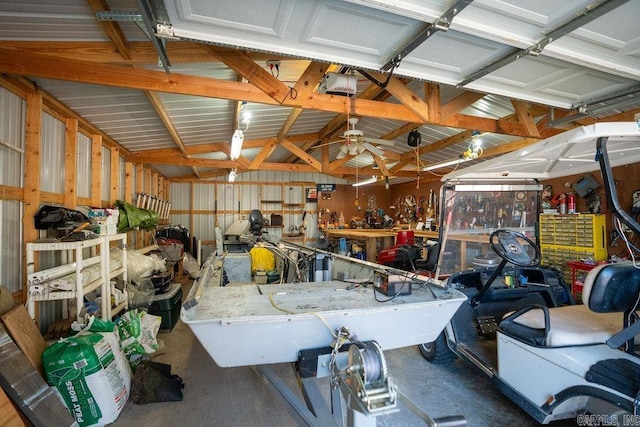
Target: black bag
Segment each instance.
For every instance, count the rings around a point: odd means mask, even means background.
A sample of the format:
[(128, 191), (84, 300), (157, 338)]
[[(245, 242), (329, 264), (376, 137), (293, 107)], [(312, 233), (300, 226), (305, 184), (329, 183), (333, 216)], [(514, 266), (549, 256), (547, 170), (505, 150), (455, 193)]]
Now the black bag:
[(171, 365), (149, 361), (141, 361), (137, 367), (131, 382), (130, 401), (135, 404), (143, 404), (157, 402), (183, 401), (183, 396), (182, 390), (184, 387), (184, 382), (179, 376), (171, 374)]
[(78, 223), (88, 222), (89, 219), (86, 215), (79, 211), (58, 206), (48, 205), (44, 205), (39, 210), (35, 216), (35, 228), (39, 230), (44, 230), (54, 228), (73, 226)]

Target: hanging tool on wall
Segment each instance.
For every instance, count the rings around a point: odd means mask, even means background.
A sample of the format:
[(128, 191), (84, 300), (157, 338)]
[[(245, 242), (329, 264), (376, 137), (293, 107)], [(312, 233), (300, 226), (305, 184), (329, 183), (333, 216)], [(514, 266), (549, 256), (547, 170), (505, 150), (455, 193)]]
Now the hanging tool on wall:
[(300, 233), (302, 237), (303, 244), (304, 244), (306, 235), (306, 229), (307, 223), (306, 221), (307, 211), (305, 210), (302, 215), (302, 220), (301, 224), (298, 228)]

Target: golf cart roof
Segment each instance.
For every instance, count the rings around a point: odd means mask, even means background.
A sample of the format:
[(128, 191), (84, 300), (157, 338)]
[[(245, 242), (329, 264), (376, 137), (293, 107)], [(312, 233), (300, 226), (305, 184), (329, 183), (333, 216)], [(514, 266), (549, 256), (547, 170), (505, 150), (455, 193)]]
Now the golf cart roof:
[(442, 181), (453, 179), (481, 179), (491, 181), (498, 179), (515, 179), (526, 178), (542, 180), (599, 170), (599, 165), (595, 156), (597, 138), (608, 137), (611, 167), (640, 162), (640, 124), (636, 122), (612, 122), (610, 123), (598, 123), (573, 129), (504, 155), (449, 173), (443, 177)]

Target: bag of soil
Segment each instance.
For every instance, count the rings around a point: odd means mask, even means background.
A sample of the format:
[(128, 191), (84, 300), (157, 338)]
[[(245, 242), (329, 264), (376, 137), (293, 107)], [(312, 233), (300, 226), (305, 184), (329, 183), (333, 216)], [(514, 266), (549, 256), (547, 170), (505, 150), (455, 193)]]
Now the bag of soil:
[(177, 375), (171, 375), (171, 365), (143, 360), (137, 367), (134, 375), (132, 379), (130, 398), (131, 402), (135, 404), (144, 404), (156, 402), (162, 402), (183, 401), (182, 389), (184, 388), (184, 381)]

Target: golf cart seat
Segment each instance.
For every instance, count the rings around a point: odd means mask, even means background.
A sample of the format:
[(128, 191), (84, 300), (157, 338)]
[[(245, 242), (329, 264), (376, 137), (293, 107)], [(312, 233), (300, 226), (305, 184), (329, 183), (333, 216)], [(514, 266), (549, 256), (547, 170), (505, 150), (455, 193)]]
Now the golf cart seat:
[(584, 305), (573, 305), (551, 308), (539, 305), (529, 305), (506, 315), (499, 325), (503, 333), (532, 345), (550, 347), (558, 347), (607, 343), (612, 337), (623, 330), (631, 322), (625, 322), (626, 313), (632, 313), (637, 310), (640, 293), (640, 269), (635, 268), (632, 263), (616, 263), (597, 267), (590, 271), (585, 279), (583, 291)]

